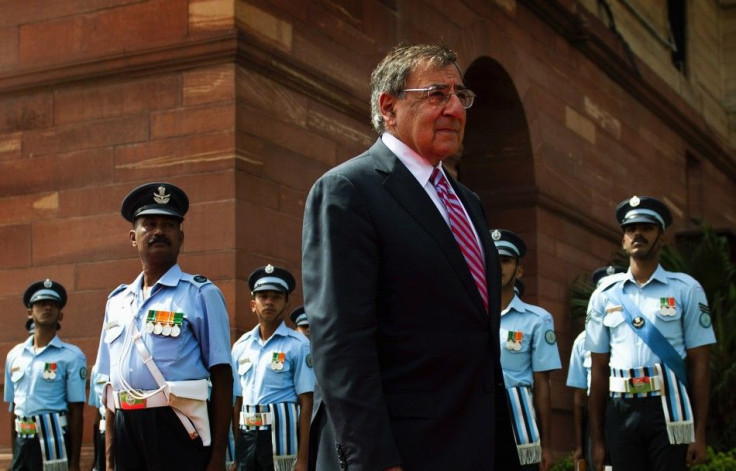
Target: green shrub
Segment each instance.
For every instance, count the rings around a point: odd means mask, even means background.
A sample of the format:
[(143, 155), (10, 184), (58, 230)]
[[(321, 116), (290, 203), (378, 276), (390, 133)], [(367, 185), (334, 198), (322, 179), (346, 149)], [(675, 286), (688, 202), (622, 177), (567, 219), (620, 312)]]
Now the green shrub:
[[(707, 461), (703, 464), (692, 466), (691, 471), (736, 471), (736, 448), (726, 452), (714, 452), (713, 447), (708, 447), (707, 454)], [(569, 456), (554, 464), (550, 471), (574, 471), (572, 456)]]
[(714, 452), (712, 448), (708, 446), (708, 455), (706, 463), (694, 466), (690, 469), (693, 471), (732, 471), (736, 470), (736, 448), (726, 452)]
[(572, 456), (569, 456), (558, 462), (553, 465), (550, 471), (574, 471), (574, 465), (572, 460)]

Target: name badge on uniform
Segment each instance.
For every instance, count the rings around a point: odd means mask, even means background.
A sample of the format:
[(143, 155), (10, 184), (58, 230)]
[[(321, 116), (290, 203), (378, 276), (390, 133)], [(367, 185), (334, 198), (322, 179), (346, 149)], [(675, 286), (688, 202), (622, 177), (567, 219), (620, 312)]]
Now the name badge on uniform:
[(116, 319), (113, 320), (108, 322), (104, 324), (104, 329), (107, 330), (108, 330), (119, 325), (118, 320)]
[(509, 331), (508, 334), (506, 344), (506, 348), (511, 351), (520, 351), (522, 343), (523, 337), (523, 333), (515, 331)]
[(285, 352), (273, 352), (272, 360), (271, 365), (272, 370), (279, 371), (283, 370), (285, 359)]
[(42, 375), (43, 378), (47, 380), (54, 380), (56, 377), (57, 363), (45, 363), (44, 365), (44, 369)]
[(661, 297), (660, 300), (660, 314), (663, 316), (674, 316), (676, 313), (676, 305), (674, 297)]
[(239, 359), (238, 372), (239, 375), (245, 375), (252, 366), (253, 364), (250, 359), (250, 358), (246, 356)]
[(620, 305), (616, 305), (618, 306), (613, 306), (606, 309), (606, 314), (610, 314), (616, 312), (622, 312), (623, 310), (622, 306)]

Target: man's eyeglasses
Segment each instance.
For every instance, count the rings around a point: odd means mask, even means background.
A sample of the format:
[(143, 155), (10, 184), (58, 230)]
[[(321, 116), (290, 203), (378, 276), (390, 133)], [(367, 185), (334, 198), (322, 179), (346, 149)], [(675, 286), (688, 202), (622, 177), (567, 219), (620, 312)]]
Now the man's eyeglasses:
[(448, 86), (432, 86), (425, 88), (405, 89), (400, 92), (426, 92), (428, 100), (431, 104), (440, 106), (445, 105), (453, 94), (457, 96), (462, 106), (466, 109), (470, 108), (474, 101), (475, 95), (470, 89), (462, 89), (452, 92)]

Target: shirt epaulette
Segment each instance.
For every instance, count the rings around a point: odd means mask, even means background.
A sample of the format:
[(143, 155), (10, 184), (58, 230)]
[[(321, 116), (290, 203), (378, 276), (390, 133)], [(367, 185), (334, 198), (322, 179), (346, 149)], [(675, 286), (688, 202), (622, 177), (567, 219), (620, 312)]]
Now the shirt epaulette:
[(209, 279), (204, 276), (198, 274), (196, 275), (192, 275), (185, 273), (182, 274), (182, 279), (192, 284), (198, 288), (200, 288), (205, 285), (213, 283)]
[(108, 299), (112, 298), (115, 295), (126, 288), (127, 288), (128, 285), (126, 284), (121, 284), (116, 288), (108, 295)]
[(625, 279), (626, 277), (626, 273), (619, 273), (611, 275), (605, 277), (600, 281), (600, 285), (596, 289), (596, 291), (605, 291), (612, 287), (615, 283)]
[(685, 273), (679, 272), (671, 272), (667, 271), (666, 274), (667, 278), (679, 281), (684, 283), (690, 285), (698, 283), (696, 279), (689, 275)]
[(310, 342), (308, 338), (304, 335), (299, 332), (289, 329), (288, 335), (298, 340), (300, 343), (309, 345)]
[(552, 315), (548, 311), (541, 307), (527, 303), (522, 303), (526, 311), (535, 315), (538, 317), (544, 318), (547, 317), (552, 318)]
[(62, 348), (68, 349), (81, 357), (85, 357), (86, 358), (83, 352), (80, 348), (75, 345), (68, 343), (62, 341)]
[(252, 331), (247, 331), (249, 332), (244, 333), (241, 337), (234, 342), (233, 347), (233, 348), (237, 345), (250, 339), (253, 333)]
[(25, 345), (25, 343), (21, 343), (16, 345), (9, 351), (8, 355), (9, 359), (11, 356), (17, 355), (18, 351), (23, 349)]

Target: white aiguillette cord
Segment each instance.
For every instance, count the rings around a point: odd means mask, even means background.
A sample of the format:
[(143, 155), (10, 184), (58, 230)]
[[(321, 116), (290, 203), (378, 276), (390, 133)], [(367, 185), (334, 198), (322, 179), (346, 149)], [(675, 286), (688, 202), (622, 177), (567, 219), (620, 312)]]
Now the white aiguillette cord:
[[(131, 343), (134, 343), (138, 352), (147, 368), (158, 385), (159, 389), (143, 394), (129, 385), (122, 375), (122, 360), (119, 365), (119, 370), (121, 383), (128, 394), (136, 399), (143, 400), (156, 394), (163, 391), (168, 401), (170, 394), (170, 389), (164, 377), (155, 363), (142, 340), (142, 336), (135, 324), (135, 316), (131, 316), (129, 333), (132, 335), (126, 335), (123, 351), (123, 357), (124, 359), (131, 349)], [(182, 413), (179, 409), (172, 407), (172, 409), (176, 414), (192, 438), (199, 436), (193, 425), (186, 415)], [(133, 342), (129, 342), (129, 338), (132, 338)]]

